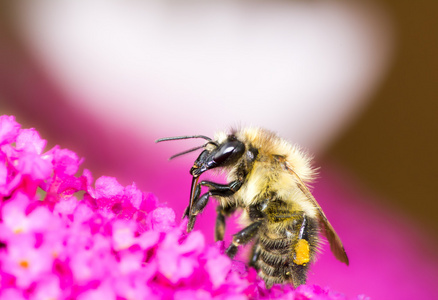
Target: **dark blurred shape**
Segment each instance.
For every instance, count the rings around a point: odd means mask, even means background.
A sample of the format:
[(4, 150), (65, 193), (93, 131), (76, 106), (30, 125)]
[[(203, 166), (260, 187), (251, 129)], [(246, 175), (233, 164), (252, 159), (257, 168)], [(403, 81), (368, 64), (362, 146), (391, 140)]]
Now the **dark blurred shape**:
[(395, 22), (397, 30), (397, 41), (395, 57), (392, 69), (376, 94), (373, 102), (368, 109), (356, 122), (333, 146), (328, 154), (357, 174), (369, 186), (386, 197), (384, 205), (403, 211), (407, 217), (420, 225), (433, 239), (437, 239), (438, 223), (437, 219), (438, 205), (437, 187), (438, 175), (438, 87), (437, 83), (438, 73), (438, 19), (432, 12), (438, 10), (438, 3), (431, 1), (404, 2), (400, 1), (384, 1)]

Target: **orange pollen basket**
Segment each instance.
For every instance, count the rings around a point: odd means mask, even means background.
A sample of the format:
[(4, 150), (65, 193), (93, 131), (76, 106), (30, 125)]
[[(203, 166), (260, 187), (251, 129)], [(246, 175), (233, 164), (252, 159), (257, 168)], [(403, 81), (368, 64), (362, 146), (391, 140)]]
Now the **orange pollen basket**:
[(310, 260), (310, 249), (308, 241), (304, 239), (299, 239), (295, 247), (295, 257), (294, 262), (298, 265), (303, 265), (307, 264)]

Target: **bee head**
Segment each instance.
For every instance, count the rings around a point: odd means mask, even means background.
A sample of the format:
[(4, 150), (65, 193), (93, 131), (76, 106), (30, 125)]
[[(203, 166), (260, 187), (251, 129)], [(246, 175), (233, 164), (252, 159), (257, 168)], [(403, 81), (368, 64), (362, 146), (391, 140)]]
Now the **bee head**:
[(237, 162), (245, 152), (245, 144), (237, 139), (235, 135), (230, 135), (222, 141), (217, 142), (208, 137), (201, 135), (195, 135), (191, 136), (181, 136), (157, 139), (156, 142), (197, 138), (201, 138), (208, 141), (206, 144), (181, 152), (170, 157), (170, 159), (204, 148), (204, 149), (195, 161), (193, 166), (190, 171), (190, 174), (195, 178), (199, 177), (203, 173), (208, 170), (218, 167), (224, 167), (229, 166)]
[(237, 162), (241, 158), (245, 151), (245, 145), (240, 141), (233, 136), (229, 136), (223, 143), (219, 144), (212, 144), (216, 146), (209, 150), (204, 150), (198, 157), (195, 161), (193, 166), (190, 171), (190, 174), (195, 177), (199, 176), (206, 171), (218, 167), (223, 167), (231, 165)]

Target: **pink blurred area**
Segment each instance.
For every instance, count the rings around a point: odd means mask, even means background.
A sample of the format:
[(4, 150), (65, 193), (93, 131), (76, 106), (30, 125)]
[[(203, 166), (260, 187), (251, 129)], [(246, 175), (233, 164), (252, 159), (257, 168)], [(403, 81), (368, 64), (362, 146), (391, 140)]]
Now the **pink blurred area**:
[[(392, 36), (389, 19), (378, 5), (326, 3), (301, 4), (281, 2), (271, 6), (264, 3), (246, 10), (244, 1), (236, 4), (209, 6), (166, 7), (143, 7), (138, 3), (125, 6), (103, 5), (93, 1), (91, 5), (57, 4), (42, 1), (37, 4), (11, 6), (16, 14), (15, 37), (4, 27), (0, 33), (0, 60), (4, 66), (0, 73), (1, 113), (15, 113), (18, 122), (38, 129), (51, 145), (56, 144), (69, 148), (85, 158), (84, 167), (91, 169), (94, 175), (115, 176), (124, 186), (134, 181), (141, 190), (154, 192), (160, 200), (175, 209), (177, 216), (181, 216), (189, 200), (191, 178), (188, 172), (197, 154), (193, 153), (169, 162), (167, 158), (176, 153), (198, 145), (197, 141), (182, 141), (154, 144), (155, 140), (165, 135), (202, 134), (212, 136), (214, 132), (239, 123), (265, 126), (317, 154), (322, 154), (326, 148), (366, 106), (369, 96), (380, 82), (391, 59)], [(409, 217), (394, 209), (380, 205), (378, 195), (374, 195), (333, 162), (322, 162), (322, 171), (314, 187), (314, 194), (342, 239), (352, 263), (347, 267), (335, 260), (326, 245), (309, 277), (309, 282), (327, 286), (351, 296), (365, 294), (374, 299), (428, 299), (435, 289), (434, 283), (438, 277), (438, 263), (434, 251), (435, 247)], [(203, 232), (212, 243), (215, 213), (213, 200), (197, 221), (195, 229)], [(235, 29), (241, 29), (239, 21), (243, 24), (248, 42), (241, 42), (242, 35), (231, 35)], [(231, 225), (227, 231), (227, 239), (236, 229)], [(273, 45), (263, 47), (266, 36)], [(202, 13), (208, 17), (203, 29)], [(162, 31), (154, 31), (151, 25), (157, 26)], [(257, 77), (253, 74), (258, 72), (266, 75)], [(207, 36), (209, 43), (200, 42)], [(250, 29), (254, 21), (257, 29)], [(265, 24), (275, 24), (266, 29)], [(293, 59), (289, 61), (288, 50)]]

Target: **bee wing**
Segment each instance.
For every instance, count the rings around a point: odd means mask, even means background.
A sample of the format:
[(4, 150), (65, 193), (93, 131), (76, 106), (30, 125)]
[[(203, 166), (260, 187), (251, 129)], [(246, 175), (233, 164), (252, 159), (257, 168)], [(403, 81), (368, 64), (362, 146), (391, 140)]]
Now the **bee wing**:
[(346, 253), (341, 240), (325, 215), (322, 209), (307, 187), (298, 175), (290, 168), (291, 172), (297, 179), (297, 184), (301, 191), (305, 194), (309, 201), (313, 204), (316, 209), (317, 207), (319, 221), (322, 226), (325, 235), (329, 242), (331, 250), (337, 259), (349, 266), (349, 260)]

